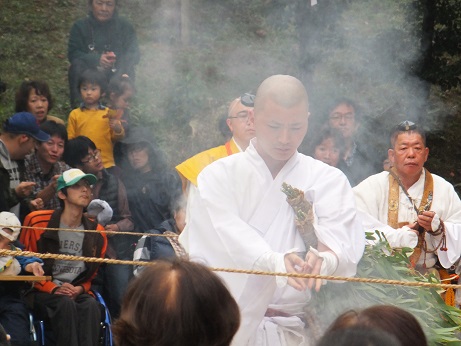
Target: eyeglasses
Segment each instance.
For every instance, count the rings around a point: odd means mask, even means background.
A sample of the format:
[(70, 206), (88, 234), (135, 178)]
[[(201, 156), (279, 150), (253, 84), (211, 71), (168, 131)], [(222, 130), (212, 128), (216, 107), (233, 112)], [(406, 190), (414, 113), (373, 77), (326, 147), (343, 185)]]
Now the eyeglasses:
[(235, 116), (230, 116), (227, 118), (232, 119), (236, 119), (241, 122), (246, 122), (248, 121), (248, 117), (249, 115), (248, 111), (242, 111), (236, 114), (238, 115)]
[(80, 161), (84, 164), (91, 163), (99, 159), (101, 152), (101, 150), (97, 149), (96, 149), (93, 154), (89, 154), (89, 157), (86, 161), (82, 160)]
[(354, 113), (350, 113), (352, 112), (348, 113), (344, 113), (346, 114), (338, 113), (334, 113), (329, 116), (329, 119), (333, 121), (338, 121), (343, 119), (347, 121), (350, 121), (354, 119), (355, 117)]
[(247, 107), (254, 107), (254, 105), (255, 95), (248, 93), (244, 93), (240, 98), (241, 104)]
[(400, 131), (411, 131), (416, 129), (417, 127), (417, 125), (413, 122), (406, 120), (398, 124), (395, 128), (395, 130)]

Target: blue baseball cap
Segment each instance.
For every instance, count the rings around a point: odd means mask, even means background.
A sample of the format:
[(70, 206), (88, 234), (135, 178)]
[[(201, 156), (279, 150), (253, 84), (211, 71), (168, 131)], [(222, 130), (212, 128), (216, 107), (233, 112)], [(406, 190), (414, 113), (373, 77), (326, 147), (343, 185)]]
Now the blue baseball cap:
[(50, 137), (49, 135), (41, 130), (34, 115), (28, 112), (20, 112), (15, 114), (11, 117), (6, 120), (3, 126), (3, 130), (6, 132), (16, 134), (23, 134), (28, 135), (32, 137), (38, 141), (43, 142), (48, 141)]

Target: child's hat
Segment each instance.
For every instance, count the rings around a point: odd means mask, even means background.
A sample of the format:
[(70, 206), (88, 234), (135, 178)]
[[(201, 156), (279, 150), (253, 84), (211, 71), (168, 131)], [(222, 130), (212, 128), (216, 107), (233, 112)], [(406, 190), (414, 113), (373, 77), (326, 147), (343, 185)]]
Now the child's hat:
[[(19, 220), (14, 213), (3, 211), (5, 212), (0, 212), (0, 234), (11, 241), (15, 241), (19, 235), (21, 228), (21, 224)], [(11, 234), (5, 231), (4, 229), (8, 229), (12, 231), (13, 233)]]

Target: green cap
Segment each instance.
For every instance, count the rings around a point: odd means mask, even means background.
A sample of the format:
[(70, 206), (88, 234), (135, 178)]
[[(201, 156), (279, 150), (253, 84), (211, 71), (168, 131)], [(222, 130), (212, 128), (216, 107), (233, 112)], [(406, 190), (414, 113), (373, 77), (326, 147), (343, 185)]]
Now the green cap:
[(90, 184), (91, 185), (95, 184), (97, 182), (97, 178), (95, 175), (91, 174), (85, 174), (82, 170), (73, 168), (66, 171), (61, 174), (57, 180), (57, 191), (58, 191), (66, 187), (72, 186), (73, 185), (77, 183), (82, 179), (86, 179)]

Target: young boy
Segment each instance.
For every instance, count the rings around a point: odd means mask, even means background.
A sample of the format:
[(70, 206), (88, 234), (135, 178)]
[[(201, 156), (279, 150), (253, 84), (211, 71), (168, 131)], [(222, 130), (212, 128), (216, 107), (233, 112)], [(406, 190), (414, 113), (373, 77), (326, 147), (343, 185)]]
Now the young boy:
[(113, 147), (113, 143), (123, 138), (125, 133), (120, 121), (114, 119), (110, 119), (108, 115), (108, 108), (103, 106), (100, 101), (105, 92), (106, 83), (106, 79), (103, 73), (97, 70), (86, 70), (81, 76), (78, 83), (81, 96), (83, 101), (80, 107), (73, 110), (69, 115), (67, 131), (68, 131), (68, 138), (72, 139), (78, 136), (85, 136), (91, 139), (101, 151), (102, 160), (105, 168), (109, 168), (114, 166)]
[[(25, 296), (37, 317), (49, 319), (57, 345), (76, 346), (98, 346), (101, 315), (100, 305), (89, 292), (93, 278), (97, 275), (99, 263), (53, 259), (44, 259), (44, 268), (45, 275), (52, 276), (52, 280), (38, 282), (34, 284), (34, 288)], [(76, 256), (104, 258), (107, 245), (107, 239), (103, 228), (95, 221), (84, 216), (84, 210), (90, 202), (92, 190), (91, 186), (96, 183), (97, 179), (94, 175), (84, 173), (77, 169), (68, 169), (57, 180), (57, 193), (63, 207), (55, 211), (51, 210), (42, 210), (33, 212), (26, 217), (23, 225), (32, 227), (21, 233), (21, 239), (27, 250), (40, 253), (66, 254)], [(95, 233), (67, 232), (65, 230), (55, 231), (43, 228), (56, 228), (80, 230), (99, 230)]]

